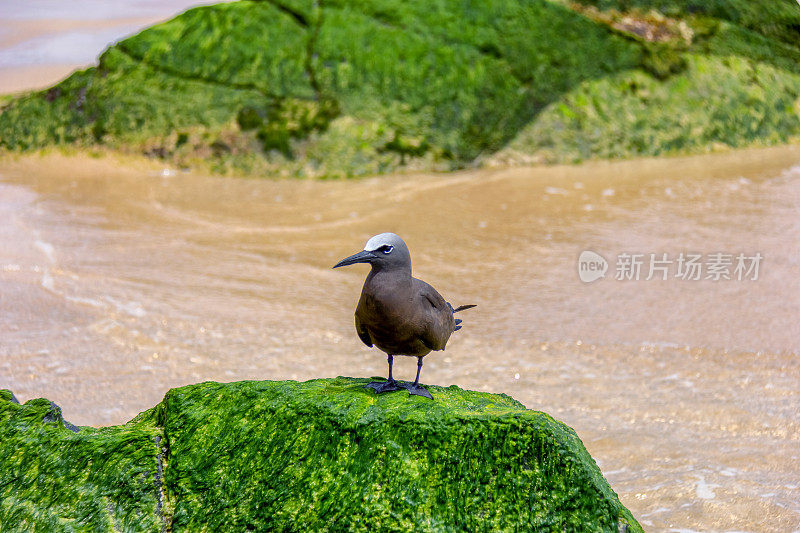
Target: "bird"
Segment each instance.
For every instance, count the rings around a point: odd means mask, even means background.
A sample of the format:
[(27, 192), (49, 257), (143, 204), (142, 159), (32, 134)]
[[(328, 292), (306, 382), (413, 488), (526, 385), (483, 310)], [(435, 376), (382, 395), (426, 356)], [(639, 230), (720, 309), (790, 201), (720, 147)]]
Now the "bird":
[[(462, 321), (455, 318), (453, 314), (477, 306), (472, 304), (454, 308), (429, 284), (412, 276), (410, 251), (402, 238), (393, 233), (381, 233), (370, 238), (366, 243), (363, 250), (338, 262), (333, 269), (358, 263), (369, 263), (371, 269), (365, 280), (355, 312), (355, 329), (360, 339), (369, 347), (375, 346), (387, 354), (389, 370), (387, 381), (372, 382), (366, 385), (378, 394), (407, 389), (410, 395), (417, 395), (433, 399), (429, 391), (418, 383), (424, 357), (432, 351), (444, 350), (452, 333), (460, 329)], [(417, 358), (417, 371), (414, 383), (409, 385), (397, 381), (391, 376), (394, 356), (412, 356)]]

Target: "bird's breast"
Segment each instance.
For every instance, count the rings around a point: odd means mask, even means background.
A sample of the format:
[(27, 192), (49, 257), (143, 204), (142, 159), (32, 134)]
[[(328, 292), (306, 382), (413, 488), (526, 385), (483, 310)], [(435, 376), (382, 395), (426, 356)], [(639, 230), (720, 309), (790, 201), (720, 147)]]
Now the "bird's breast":
[(412, 322), (414, 313), (412, 308), (410, 298), (407, 302), (401, 298), (395, 297), (378, 297), (372, 294), (367, 294), (363, 296), (359, 306), (361, 312), (360, 315), (362, 322), (371, 326), (380, 327), (396, 330)]
[(410, 297), (405, 299), (401, 293), (388, 294), (375, 291), (365, 291), (362, 295), (356, 313), (361, 324), (367, 330), (374, 345), (386, 352), (395, 355), (424, 355), (430, 351), (421, 340), (424, 326), (420, 321), (414, 308), (414, 302)]

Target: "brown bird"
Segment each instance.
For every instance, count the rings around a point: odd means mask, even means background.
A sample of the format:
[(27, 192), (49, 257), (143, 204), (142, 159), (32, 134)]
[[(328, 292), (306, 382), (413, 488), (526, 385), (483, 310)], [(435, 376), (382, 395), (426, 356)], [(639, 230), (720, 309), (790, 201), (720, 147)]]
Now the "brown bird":
[[(476, 305), (464, 305), (454, 309), (432, 286), (412, 276), (410, 253), (404, 241), (395, 233), (383, 233), (370, 238), (362, 251), (340, 261), (333, 268), (360, 263), (370, 263), (371, 270), (366, 279), (355, 313), (355, 325), (358, 336), (369, 347), (376, 346), (388, 355), (389, 375), (387, 381), (369, 383), (367, 386), (380, 393), (405, 389), (411, 394), (432, 398), (430, 392), (418, 383), (423, 357), (434, 350), (444, 350), (451, 333), (461, 328), (461, 320), (453, 318), (455, 313)], [(392, 378), (393, 357), (398, 355), (418, 357), (417, 372), (413, 385), (402, 384)]]

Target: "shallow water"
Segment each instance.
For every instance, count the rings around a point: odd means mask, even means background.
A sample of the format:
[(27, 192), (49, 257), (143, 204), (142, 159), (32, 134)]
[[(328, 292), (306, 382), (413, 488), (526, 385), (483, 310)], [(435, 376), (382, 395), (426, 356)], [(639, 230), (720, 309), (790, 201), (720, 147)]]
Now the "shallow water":
[[(168, 388), (204, 380), (299, 379), (341, 375), (385, 375), (385, 356), (362, 345), (354, 332), (352, 315), (367, 266), (330, 270), (334, 262), (360, 249), (368, 237), (383, 230), (400, 233), (410, 246), (416, 275), (436, 286), (453, 304), (477, 303), (445, 351), (427, 357), (422, 374), (423, 382), (506, 393), (573, 426), (623, 501), (649, 531), (790, 531), (800, 529), (800, 297), (800, 147), (790, 147), (679, 159), (645, 160), (566, 167), (471, 171), (447, 175), (394, 176), (347, 182), (269, 181), (196, 176), (131, 162), (54, 155), (0, 160), (0, 304), (0, 387), (11, 388), (22, 401), (43, 395), (63, 406), (65, 417), (76, 424), (118, 424), (159, 402)], [(619, 252), (677, 256), (681, 253), (763, 255), (757, 279), (729, 280), (685, 280), (676, 278), (647, 280), (647, 261), (640, 280), (615, 280)], [(605, 278), (587, 284), (578, 279), (578, 257), (584, 249), (599, 253), (610, 262)], [(396, 376), (413, 379), (416, 361), (401, 357)]]
[(46, 87), (57, 82), (76, 69), (90, 66), (107, 46), (158, 22), (169, 18), (190, 7), (219, 2), (215, 0), (83, 0), (66, 2), (62, 0), (1, 0), (0, 5), (0, 94)]

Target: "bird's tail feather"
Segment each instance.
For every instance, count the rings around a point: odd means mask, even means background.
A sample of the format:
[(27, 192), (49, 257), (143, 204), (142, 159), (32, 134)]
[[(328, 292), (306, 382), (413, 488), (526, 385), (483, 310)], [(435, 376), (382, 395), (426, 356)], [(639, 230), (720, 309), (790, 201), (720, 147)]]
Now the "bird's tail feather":
[[(458, 307), (454, 309), (448, 301), (448, 305), (453, 313), (456, 313), (460, 311), (472, 308), (477, 306), (475, 304), (463, 305)], [(459, 330), (463, 327), (461, 326), (462, 320), (460, 319), (455, 319), (455, 323), (454, 332)]]

